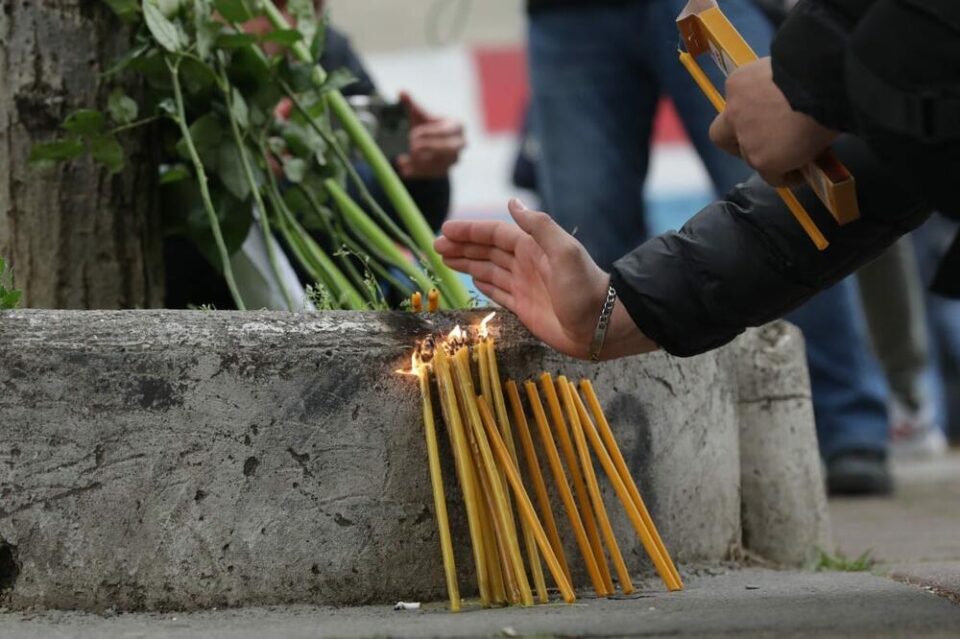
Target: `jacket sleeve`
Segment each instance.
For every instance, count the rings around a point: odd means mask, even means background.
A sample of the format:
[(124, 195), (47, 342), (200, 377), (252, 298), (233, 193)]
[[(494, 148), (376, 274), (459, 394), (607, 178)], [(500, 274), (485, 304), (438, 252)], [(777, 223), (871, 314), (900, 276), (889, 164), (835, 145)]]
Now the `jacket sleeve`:
[(774, 80), (795, 110), (808, 114), (824, 125), (837, 130), (850, 131), (853, 125), (849, 104), (846, 96), (844, 59), (850, 36), (857, 23), (876, 0), (801, 0), (791, 12), (778, 31), (771, 46), (771, 55)]
[(820, 290), (848, 275), (926, 219), (930, 212), (900, 186), (859, 140), (848, 136), (840, 140), (834, 150), (857, 177), (858, 194), (864, 216), (840, 228), (809, 189), (799, 189), (796, 194), (831, 243), (825, 251), (818, 251), (771, 187), (756, 176), (733, 189), (725, 199), (709, 205), (680, 229), (649, 241), (614, 264), (612, 281), (624, 306), (642, 332), (674, 356), (690, 356), (713, 349), (733, 339), (747, 327), (761, 325), (796, 308)]

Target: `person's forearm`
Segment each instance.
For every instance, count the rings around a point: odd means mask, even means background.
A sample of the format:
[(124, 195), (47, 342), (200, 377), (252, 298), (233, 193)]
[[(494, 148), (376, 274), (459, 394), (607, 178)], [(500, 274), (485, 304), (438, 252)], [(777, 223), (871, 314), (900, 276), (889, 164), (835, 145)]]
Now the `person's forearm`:
[(816, 249), (771, 187), (756, 177), (732, 190), (726, 198), (705, 208), (679, 231), (654, 238), (615, 264), (612, 280), (622, 302), (640, 332), (674, 355), (689, 356), (715, 348), (733, 339), (746, 328), (776, 319), (853, 271), (924, 220), (928, 214), (881, 166), (859, 141), (846, 137), (834, 150), (857, 178), (862, 219), (839, 228), (809, 189), (798, 189), (798, 196), (832, 244), (825, 252)]

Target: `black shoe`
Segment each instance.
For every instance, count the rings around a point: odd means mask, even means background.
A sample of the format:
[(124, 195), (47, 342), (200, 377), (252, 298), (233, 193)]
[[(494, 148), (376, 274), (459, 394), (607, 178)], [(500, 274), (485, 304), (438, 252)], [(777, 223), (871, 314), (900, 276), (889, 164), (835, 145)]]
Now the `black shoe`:
[(890, 495), (893, 491), (893, 480), (888, 466), (886, 453), (878, 451), (851, 451), (835, 455), (827, 463), (827, 491), (830, 496), (881, 496)]

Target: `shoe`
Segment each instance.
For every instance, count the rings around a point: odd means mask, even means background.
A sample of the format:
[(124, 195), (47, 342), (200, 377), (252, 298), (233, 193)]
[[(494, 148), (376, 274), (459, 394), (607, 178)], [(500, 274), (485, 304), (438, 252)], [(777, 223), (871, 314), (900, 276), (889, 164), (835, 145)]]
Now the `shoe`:
[(838, 454), (829, 459), (826, 464), (827, 478), (827, 491), (829, 496), (883, 496), (893, 494), (893, 480), (889, 467), (886, 453), (879, 451), (865, 451), (851, 451)]
[(899, 459), (931, 459), (943, 456), (947, 452), (948, 446), (946, 436), (934, 421), (932, 407), (927, 407), (914, 410), (909, 408), (899, 401), (893, 400), (890, 406), (891, 455)]

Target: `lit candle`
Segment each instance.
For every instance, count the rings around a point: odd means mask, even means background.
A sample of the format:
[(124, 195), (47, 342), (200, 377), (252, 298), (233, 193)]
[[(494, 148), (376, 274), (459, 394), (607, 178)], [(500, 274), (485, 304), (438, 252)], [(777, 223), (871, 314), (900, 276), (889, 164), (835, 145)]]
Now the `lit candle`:
[(419, 378), (423, 410), (423, 418), (430, 473), (447, 587), (451, 612), (459, 612), (461, 605), (452, 542), (449, 525), (434, 417), (429, 375), (429, 370), (417, 361), (415, 371)]
[(449, 361), (442, 346), (436, 349), (433, 363), (443, 414), (451, 439), (456, 469), (464, 499), (473, 556), (475, 564), (481, 603), (485, 607), (490, 607), (491, 599), (487, 560), (479, 510), (480, 506), (475, 473), (465, 439), (465, 434), (457, 403), (449, 365)]
[(615, 537), (603, 500), (584, 433), (584, 427), (581, 421), (582, 417), (578, 412), (572, 396), (575, 390), (564, 376), (560, 376), (557, 381), (560, 387), (564, 406), (567, 412), (581, 464), (599, 525), (618, 576), (619, 581), (623, 594), (631, 594), (634, 589), (629, 573)]
[[(626, 487), (644, 525), (652, 538), (653, 543), (666, 566), (666, 570), (671, 576), (670, 580), (664, 579), (670, 590), (683, 590), (682, 580), (658, 532), (641, 496), (613, 434), (612, 430), (599, 402), (590, 379), (583, 379), (580, 384), (595, 419), (603, 440), (623, 483)], [(651, 559), (657, 555), (649, 552)]]
[(600, 595), (605, 592), (605, 587), (579, 513), (563, 467), (559, 453), (549, 427), (536, 385), (529, 380), (525, 385), (528, 398), (544, 447), (557, 489), (574, 533), (577, 544), (596, 593)]
[(546, 398), (552, 418), (552, 423), (571, 476), (587, 535), (604, 587), (596, 595), (603, 597), (614, 593), (613, 583), (602, 547), (588, 492), (579, 466), (579, 462), (569, 435), (563, 413), (552, 377), (549, 373), (544, 372), (541, 376), (541, 387)]
[(493, 449), (515, 495), (522, 515), (534, 532), (536, 543), (538, 543), (553, 577), (564, 600), (568, 603), (573, 603), (575, 596), (574, 592), (550, 546), (549, 542), (523, 486), (518, 472), (511, 459), (508, 451), (496, 427), (492, 413), (489, 407), (482, 397), (478, 397), (477, 401), (485, 428)]
[[(483, 395), (494, 408), (500, 433), (505, 443), (515, 466), (519, 466), (519, 462), (511, 426), (507, 412), (501, 385), (494, 338), (488, 329), (489, 322), (496, 314), (491, 312), (481, 323), (479, 347), (486, 361), (486, 366), (489, 379), (490, 393)], [(541, 603), (549, 603), (549, 597), (538, 551), (532, 530), (526, 520), (521, 518), (524, 540), (533, 579)], [(513, 519), (511, 511), (511, 524)]]
[[(498, 550), (498, 544), (501, 548), (505, 542), (505, 531), (501, 530), (492, 499), (492, 493), (485, 474), (482, 470), (482, 462), (472, 429), (468, 427), (466, 430), (474, 465), (478, 470), (481, 492), (483, 496), (485, 508), (483, 515), (485, 542), (487, 544), (489, 567), (495, 603), (519, 603), (520, 593), (514, 582), (508, 555)], [(470, 390), (464, 394), (473, 397), (472, 374), (469, 367), (470, 355), (466, 346), (460, 348), (454, 357), (454, 361), (463, 358), (466, 363), (467, 371), (466, 377), (470, 382)], [(461, 404), (463, 415), (468, 416), (469, 407)], [(455, 376), (459, 398), (461, 380)], [(477, 348), (472, 352), (479, 360), (480, 352)], [(486, 378), (481, 369), (481, 383)]]
[(516, 383), (509, 379), (506, 384), (507, 393), (513, 413), (518, 433), (527, 463), (528, 469), (540, 507), (542, 521), (554, 552), (568, 580), (572, 582), (572, 578), (563, 548), (550, 500), (529, 427)]
[(509, 560), (511, 576), (519, 590), (521, 603), (526, 606), (533, 605), (533, 599), (516, 536), (509, 535), (510, 528), (507, 524), (509, 512), (504, 492), (505, 488), (500, 482), (498, 469), (494, 461), (481, 419), (469, 369), (469, 355), (458, 353), (454, 363), (454, 369), (458, 382), (458, 392), (469, 426), (472, 430), (482, 464), (482, 470), (486, 471), (500, 530), (505, 533), (505, 548), (501, 548)]

